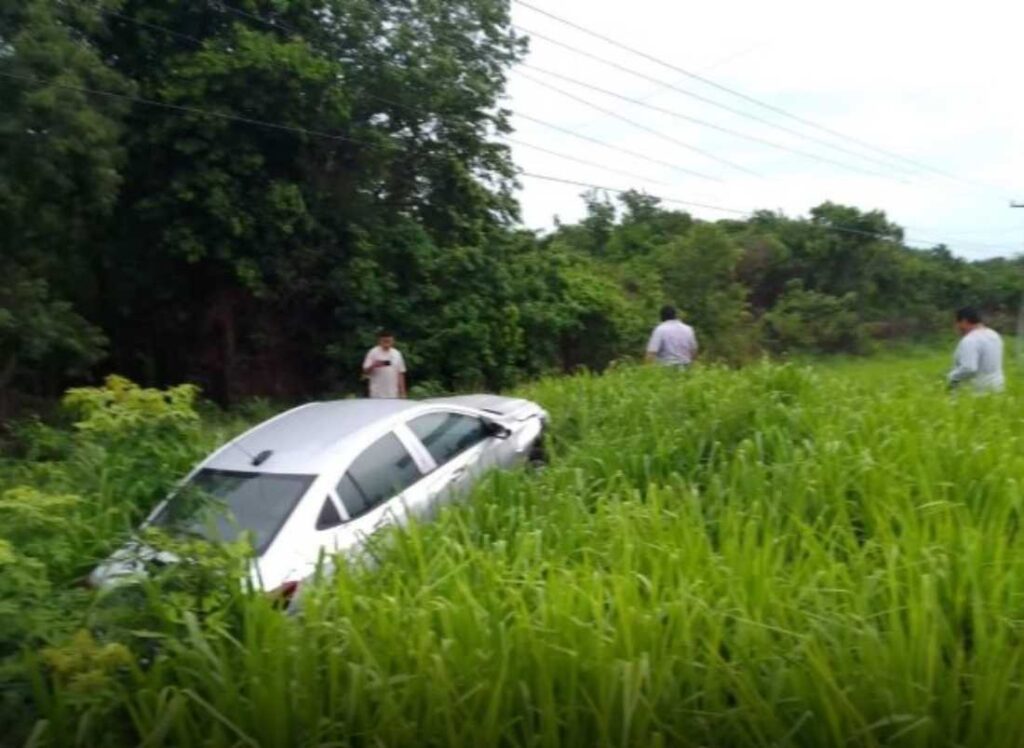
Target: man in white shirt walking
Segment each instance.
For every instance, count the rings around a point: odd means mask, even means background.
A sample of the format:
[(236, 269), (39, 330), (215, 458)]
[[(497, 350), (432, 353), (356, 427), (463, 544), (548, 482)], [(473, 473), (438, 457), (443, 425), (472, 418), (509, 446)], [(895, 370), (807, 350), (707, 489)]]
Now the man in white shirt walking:
[(697, 340), (693, 328), (678, 320), (676, 309), (671, 305), (661, 308), (661, 323), (654, 330), (646, 349), (646, 361), (657, 362), (663, 365), (684, 368), (688, 366), (696, 359), (698, 352)]
[(369, 379), (369, 398), (406, 398), (406, 368), (403, 356), (394, 346), (394, 336), (388, 331), (381, 331), (378, 335), (378, 344), (367, 353), (363, 363), (363, 374)]
[(949, 387), (953, 389), (967, 383), (977, 392), (1001, 392), (1005, 385), (1002, 363), (1003, 355), (1003, 342), (998, 333), (984, 325), (978, 312), (974, 308), (966, 307), (956, 311), (956, 325), (962, 337), (956, 349), (954, 357), (954, 367), (948, 376)]

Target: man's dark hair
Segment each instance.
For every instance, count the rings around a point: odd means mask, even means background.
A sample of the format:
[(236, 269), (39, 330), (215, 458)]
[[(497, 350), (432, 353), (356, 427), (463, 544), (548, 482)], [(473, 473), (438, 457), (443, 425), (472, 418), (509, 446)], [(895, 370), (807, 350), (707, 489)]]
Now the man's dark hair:
[(394, 337), (392, 332), (388, 329), (382, 329), (377, 332), (377, 338), (378, 340), (389, 337)]
[(677, 312), (674, 306), (670, 305), (666, 305), (661, 308), (660, 312), (660, 316), (662, 321), (666, 321), (673, 320), (677, 318)]
[(982, 320), (980, 315), (976, 308), (968, 306), (960, 308), (956, 312), (956, 322), (966, 322), (972, 324), (979, 324)]

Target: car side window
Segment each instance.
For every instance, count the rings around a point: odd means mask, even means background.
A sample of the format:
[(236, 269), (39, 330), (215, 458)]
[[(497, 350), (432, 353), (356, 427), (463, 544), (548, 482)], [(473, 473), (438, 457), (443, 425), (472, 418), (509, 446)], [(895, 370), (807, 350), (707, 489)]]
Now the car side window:
[(355, 518), (369, 511), (402, 491), (421, 478), (422, 474), (413, 458), (395, 435), (389, 433), (364, 450), (354, 461), (338, 484), (337, 492), (350, 517)]
[(320, 531), (332, 528), (342, 524), (342, 519), (338, 510), (331, 498), (327, 497), (322, 507), (316, 523), (316, 530)]
[(445, 463), (467, 449), (489, 437), (483, 419), (456, 413), (432, 413), (415, 418), (409, 423), (409, 427), (424, 445), (439, 466)]

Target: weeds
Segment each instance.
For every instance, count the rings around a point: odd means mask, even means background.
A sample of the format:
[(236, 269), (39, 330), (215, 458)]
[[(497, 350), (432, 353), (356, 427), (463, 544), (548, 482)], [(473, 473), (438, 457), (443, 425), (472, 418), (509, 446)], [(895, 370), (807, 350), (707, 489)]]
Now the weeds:
[[(286, 617), (266, 597), (239, 589), (218, 599), (215, 615), (200, 616), (199, 606), (143, 600), (101, 641), (78, 634), (18, 663), (34, 685), (35, 745), (379, 746), (932, 745), (1015, 746), (1024, 743), (1024, 556), (1019, 529), (1024, 499), (1024, 410), (1019, 396), (948, 399), (932, 376), (932, 361), (922, 358), (902, 375), (883, 374), (870, 362), (823, 367), (760, 365), (737, 371), (708, 368), (684, 374), (648, 369), (543, 381), (522, 391), (552, 411), (552, 464), (546, 471), (492, 475), (467, 504), (444, 512), (437, 522), (393, 534), (377, 547), (375, 568), (340, 563), (330, 577), (304, 589), (300, 614)], [(149, 610), (149, 635), (160, 637), (145, 663), (130, 623)], [(103, 682), (83, 702), (72, 687), (84, 677)], [(0, 564), (10, 563), (9, 548), (0, 545)], [(89, 502), (89, 483), (74, 493)]]

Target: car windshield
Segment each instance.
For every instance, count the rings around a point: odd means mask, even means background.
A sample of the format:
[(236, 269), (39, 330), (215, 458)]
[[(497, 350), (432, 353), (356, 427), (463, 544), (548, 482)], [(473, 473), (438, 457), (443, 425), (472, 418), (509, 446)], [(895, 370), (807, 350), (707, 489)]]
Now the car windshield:
[(203, 469), (177, 492), (154, 519), (152, 524), (173, 531), (197, 534), (210, 539), (230, 542), (236, 540), (244, 533), (249, 533), (257, 554), (263, 554), (315, 477), (310, 475), (256, 473)]

